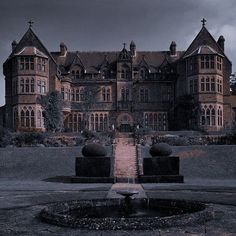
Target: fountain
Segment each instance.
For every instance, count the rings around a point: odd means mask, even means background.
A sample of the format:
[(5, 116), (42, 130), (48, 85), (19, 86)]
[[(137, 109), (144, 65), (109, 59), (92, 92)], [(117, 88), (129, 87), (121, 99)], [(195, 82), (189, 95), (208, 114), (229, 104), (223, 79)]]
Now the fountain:
[[(140, 194), (140, 192), (132, 189), (125, 189), (116, 191), (117, 194), (123, 197), (123, 199), (118, 198), (111, 198), (95, 200), (82, 200), (54, 203), (48, 206), (40, 212), (39, 216), (42, 221), (56, 225), (83, 229), (96, 230), (150, 230), (157, 229), (161, 227), (181, 226), (189, 224), (203, 223), (213, 217), (212, 210), (210, 207), (202, 203), (191, 201), (168, 199), (140, 198), (134, 198), (135, 195)], [(179, 175), (179, 159), (174, 157), (168, 157), (171, 153), (169, 146), (161, 144), (154, 146), (150, 151), (153, 157), (144, 159), (144, 174), (143, 178), (150, 178), (152, 181), (162, 176), (169, 179), (174, 173), (174, 180), (177, 182), (183, 182), (183, 177)], [(105, 177), (110, 176), (110, 159), (104, 159), (104, 148), (93, 144), (85, 147), (83, 153), (85, 157), (76, 159), (76, 178), (86, 178), (89, 182), (91, 177), (98, 179), (104, 176), (104, 172), (106, 172)], [(84, 168), (92, 166), (97, 168)], [(107, 165), (103, 164), (107, 161)]]
[(137, 191), (121, 190), (119, 191), (116, 192), (116, 193), (124, 197), (124, 199), (123, 212), (125, 217), (131, 216), (132, 214), (136, 212), (131, 202), (131, 197), (134, 195), (140, 193)]
[(59, 226), (63, 226), (83, 229), (96, 230), (154, 230), (162, 227), (181, 226), (191, 224), (203, 223), (213, 217), (212, 210), (211, 208), (202, 203), (191, 201), (146, 198), (140, 199), (132, 199), (133, 196), (139, 193), (135, 191), (124, 190), (116, 192), (118, 194), (124, 197), (124, 199), (85, 200), (65, 202), (56, 203), (49, 205), (39, 213), (39, 217), (42, 221)]

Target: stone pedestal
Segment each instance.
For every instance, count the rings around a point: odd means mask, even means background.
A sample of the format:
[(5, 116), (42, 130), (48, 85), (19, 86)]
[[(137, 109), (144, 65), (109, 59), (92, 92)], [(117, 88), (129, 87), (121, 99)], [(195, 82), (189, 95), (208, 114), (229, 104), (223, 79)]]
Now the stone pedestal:
[(111, 164), (110, 157), (77, 157), (76, 160), (75, 168), (76, 176), (85, 177), (110, 177)]
[(72, 183), (113, 183), (114, 181), (113, 175), (111, 172), (111, 158), (109, 157), (103, 157), (99, 156), (97, 157), (92, 156), (94, 157), (78, 157), (76, 158), (75, 169), (76, 176), (72, 177), (71, 180)]
[(144, 158), (143, 161), (143, 175), (139, 178), (141, 183), (168, 183), (172, 182), (183, 183), (184, 179), (183, 176), (179, 175), (179, 157), (173, 156), (155, 156), (157, 157), (152, 157)]

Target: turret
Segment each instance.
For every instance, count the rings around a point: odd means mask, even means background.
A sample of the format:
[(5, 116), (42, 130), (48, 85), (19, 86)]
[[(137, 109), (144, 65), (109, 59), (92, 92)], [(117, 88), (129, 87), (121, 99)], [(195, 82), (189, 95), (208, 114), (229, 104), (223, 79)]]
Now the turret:
[(217, 42), (220, 47), (222, 50), (223, 52), (224, 50), (224, 44), (225, 40), (223, 36), (221, 35), (218, 40)]
[(67, 47), (66, 46), (63, 42), (61, 43), (60, 44), (60, 56), (66, 56), (67, 52)]
[(175, 56), (176, 54), (176, 45), (175, 41), (171, 41), (173, 42), (171, 43), (169, 48), (170, 50), (170, 54), (171, 56)]

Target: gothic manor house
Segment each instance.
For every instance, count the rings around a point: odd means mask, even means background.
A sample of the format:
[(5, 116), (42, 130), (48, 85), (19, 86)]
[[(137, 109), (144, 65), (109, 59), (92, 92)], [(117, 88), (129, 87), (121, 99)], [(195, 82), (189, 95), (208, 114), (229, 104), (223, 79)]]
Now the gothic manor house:
[(221, 131), (230, 127), (232, 122), (232, 110), (230, 102), (230, 95), (229, 78), (231, 74), (231, 63), (224, 51), (224, 37), (222, 36), (216, 41), (206, 28), (204, 18), (200, 31), (186, 51), (178, 51), (176, 43), (172, 41), (168, 51), (139, 51), (133, 40), (127, 48), (125, 44), (120, 51), (92, 52), (70, 51), (64, 43), (60, 43), (60, 50), (56, 52), (50, 52), (33, 31), (31, 25), (19, 42), (12, 41), (12, 52), (3, 65), (5, 80), (6, 104), (0, 108), (0, 123), (6, 127), (18, 131), (45, 131), (44, 125), (43, 110), (37, 99), (38, 95), (45, 95), (54, 90), (60, 91), (64, 101), (63, 108), (64, 130), (72, 132), (79, 132), (85, 128), (98, 131), (104, 131), (115, 128), (121, 131), (130, 131), (136, 126), (158, 131), (185, 129), (213, 131)]

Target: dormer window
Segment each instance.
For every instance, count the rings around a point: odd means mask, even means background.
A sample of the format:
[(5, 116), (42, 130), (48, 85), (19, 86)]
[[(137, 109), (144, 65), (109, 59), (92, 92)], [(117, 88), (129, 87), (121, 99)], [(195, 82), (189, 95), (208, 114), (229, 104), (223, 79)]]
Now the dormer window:
[(148, 76), (148, 72), (146, 68), (141, 68), (140, 73), (141, 80), (142, 79), (146, 79)]
[(79, 79), (81, 75), (81, 71), (79, 70), (72, 70), (72, 78), (75, 79)]
[(78, 70), (76, 70), (75, 74), (75, 78), (78, 79), (80, 78), (80, 71)]
[(109, 72), (107, 68), (106, 68), (102, 70), (102, 79), (105, 79), (109, 78)]

